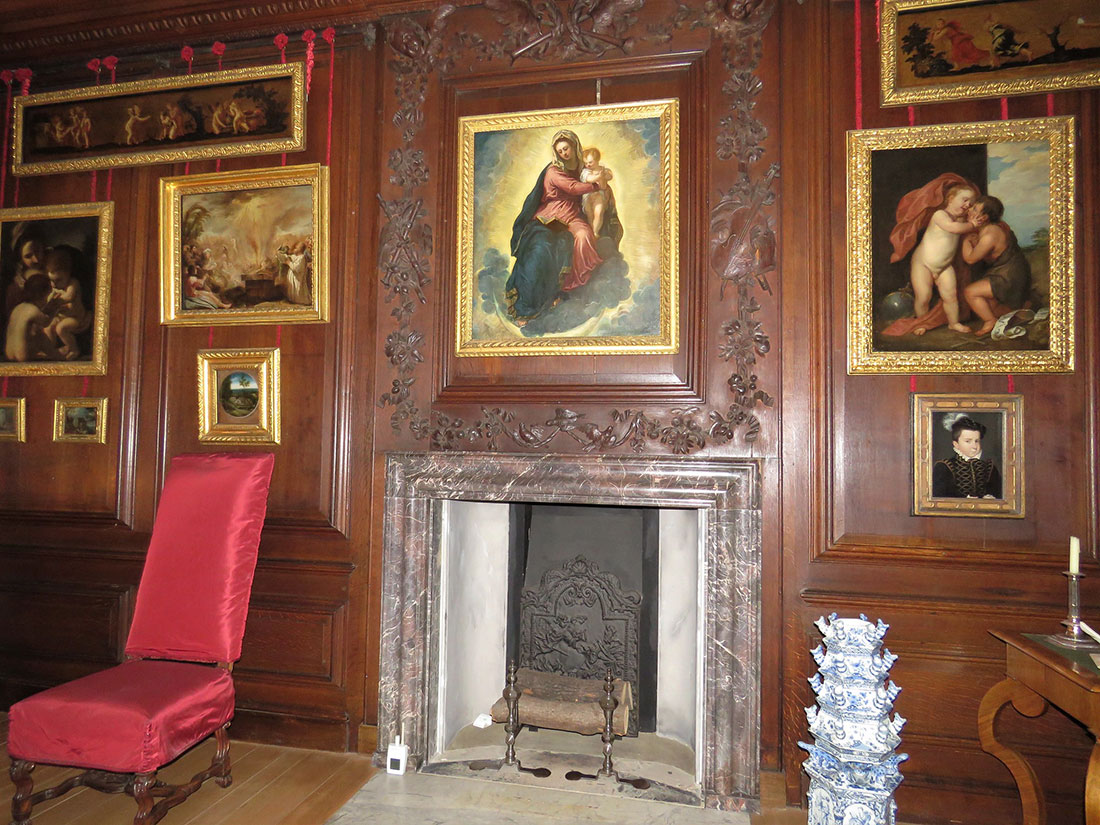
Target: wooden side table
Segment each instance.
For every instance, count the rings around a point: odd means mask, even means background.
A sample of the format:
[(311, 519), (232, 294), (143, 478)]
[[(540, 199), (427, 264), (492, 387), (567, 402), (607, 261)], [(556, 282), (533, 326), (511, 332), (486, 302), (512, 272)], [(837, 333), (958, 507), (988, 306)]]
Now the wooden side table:
[[(1001, 709), (1009, 703), (1021, 714), (1031, 717), (1040, 716), (1051, 703), (1084, 725), (1095, 739), (1100, 738), (1100, 674), (1084, 652), (1048, 646), (1042, 636), (1003, 631), (991, 631), (992, 635), (1006, 644), (1006, 678), (989, 689), (981, 701), (978, 718), (979, 736), (982, 748), (1005, 764), (1015, 778), (1022, 804), (1024, 825), (1047, 825), (1044, 795), (1033, 769), (1018, 752), (997, 741), (994, 731), (995, 718)], [(1093, 747), (1088, 766), (1085, 789), (1085, 825), (1100, 825), (1100, 740)]]

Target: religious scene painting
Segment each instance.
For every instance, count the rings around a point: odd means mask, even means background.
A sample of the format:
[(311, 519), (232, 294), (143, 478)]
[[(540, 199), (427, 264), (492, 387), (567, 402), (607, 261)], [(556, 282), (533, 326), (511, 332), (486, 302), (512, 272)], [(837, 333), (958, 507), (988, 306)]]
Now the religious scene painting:
[(87, 203), (0, 210), (0, 331), (4, 346), (0, 356), (0, 375), (99, 375), (105, 373), (112, 245), (113, 203)]
[(106, 443), (106, 432), (107, 398), (62, 398), (55, 401), (53, 441), (59, 442)]
[(25, 422), (25, 398), (0, 398), (0, 441), (26, 442)]
[(676, 99), (627, 104), (467, 117), (459, 121), (456, 354), (460, 356), (672, 353), (678, 350), (678, 225), (679, 191), (678, 107)]
[(201, 350), (198, 354), (199, 440), (206, 442), (233, 443), (279, 443), (281, 423), (280, 404), (280, 352), (276, 347), (240, 350)]
[(1073, 118), (1066, 117), (849, 132), (848, 146), (849, 373), (957, 372), (962, 373), (1062, 372), (1073, 370), (1074, 257), (1072, 208), (1074, 195)]
[(22, 96), (15, 99), (14, 150), (13, 172), (18, 175), (45, 174), (143, 164), (299, 150), (305, 147), (303, 64), (294, 63), (105, 85)]
[(1023, 399), (1020, 394), (914, 394), (912, 398), (914, 515), (933, 515), (1022, 518), (1024, 514), (1023, 482), (1024, 462), (1022, 431)]
[(882, 99), (886, 106), (971, 98), (1027, 94), (1100, 85), (1100, 5), (1091, 0), (886, 0), (882, 12)]
[(328, 168), (315, 164), (161, 179), (161, 321), (170, 325), (206, 325), (232, 323), (267, 323), (322, 322), (328, 320)]

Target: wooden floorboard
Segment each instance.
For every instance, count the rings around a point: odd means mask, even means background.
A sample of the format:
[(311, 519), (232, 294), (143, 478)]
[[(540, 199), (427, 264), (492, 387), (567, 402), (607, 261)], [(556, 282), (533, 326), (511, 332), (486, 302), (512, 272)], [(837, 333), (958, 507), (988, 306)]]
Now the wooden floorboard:
[[(223, 789), (210, 779), (186, 801), (170, 811), (162, 821), (163, 825), (322, 825), (376, 772), (367, 755), (334, 753), (233, 741), (230, 750), (233, 784)], [(131, 822), (137, 809), (133, 799), (123, 794), (105, 794), (86, 788), (76, 788), (63, 796), (36, 805), (32, 812), (32, 825), (120, 825)], [(216, 748), (212, 738), (195, 747), (161, 770), (158, 777), (169, 783), (183, 783), (208, 766)], [(33, 772), (36, 790), (54, 785), (78, 771), (42, 764)], [(7, 822), (14, 788), (10, 781), (0, 782), (0, 821)], [(0, 742), (7, 751), (7, 714), (0, 714)]]

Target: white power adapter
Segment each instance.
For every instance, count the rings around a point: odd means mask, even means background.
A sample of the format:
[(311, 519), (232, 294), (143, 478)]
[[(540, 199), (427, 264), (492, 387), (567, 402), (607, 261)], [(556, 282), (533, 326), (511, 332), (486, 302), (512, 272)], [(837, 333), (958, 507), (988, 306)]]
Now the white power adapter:
[(397, 735), (394, 742), (389, 745), (387, 751), (387, 773), (392, 774), (403, 775), (406, 771), (409, 749), (407, 744), (402, 743), (400, 735)]

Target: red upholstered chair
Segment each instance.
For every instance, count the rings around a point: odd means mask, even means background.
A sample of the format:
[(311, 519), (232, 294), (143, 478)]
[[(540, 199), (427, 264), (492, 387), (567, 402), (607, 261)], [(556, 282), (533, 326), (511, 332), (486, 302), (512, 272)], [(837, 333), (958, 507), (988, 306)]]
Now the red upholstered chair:
[[(32, 806), (81, 785), (133, 796), (139, 809), (133, 823), (155, 823), (212, 777), (222, 788), (231, 784), (228, 729), (236, 704), (230, 664), (239, 658), (274, 458), (271, 453), (180, 455), (173, 460), (165, 482), (135, 604), (135, 613), (125, 649), (127, 661), (115, 667), (38, 693), (10, 707), (8, 748), (12, 761), (10, 773), (16, 788), (12, 803), (13, 825), (29, 825)], [(210, 767), (178, 787), (156, 781), (156, 770), (213, 733), (218, 747)], [(36, 762), (87, 769), (53, 788), (34, 792), (32, 775)]]

